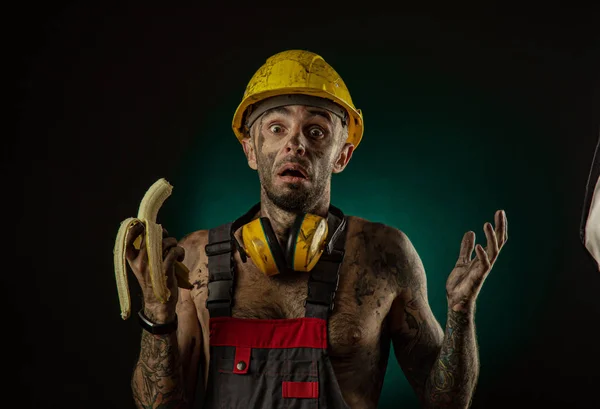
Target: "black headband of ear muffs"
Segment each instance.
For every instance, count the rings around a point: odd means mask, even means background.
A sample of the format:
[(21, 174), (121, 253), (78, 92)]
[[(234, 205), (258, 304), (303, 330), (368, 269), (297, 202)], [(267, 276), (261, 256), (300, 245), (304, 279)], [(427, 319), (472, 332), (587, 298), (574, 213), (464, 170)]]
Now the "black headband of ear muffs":
[(304, 215), (296, 217), (288, 235), (287, 245), (285, 252), (285, 259), (287, 262), (287, 267), (291, 269), (293, 268), (293, 261), (297, 240), (299, 234), (304, 220), (305, 219)]

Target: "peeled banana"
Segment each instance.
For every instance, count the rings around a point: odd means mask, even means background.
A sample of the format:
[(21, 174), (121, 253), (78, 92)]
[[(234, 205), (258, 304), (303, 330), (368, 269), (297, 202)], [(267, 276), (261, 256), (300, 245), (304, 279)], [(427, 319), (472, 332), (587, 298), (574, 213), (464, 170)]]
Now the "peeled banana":
[[(125, 320), (130, 317), (131, 307), (131, 302), (127, 274), (126, 245), (129, 230), (138, 223), (143, 223), (145, 227), (144, 243), (147, 251), (150, 276), (151, 283), (155, 297), (162, 303), (166, 303), (172, 294), (167, 286), (167, 277), (162, 270), (162, 226), (156, 223), (158, 212), (163, 203), (172, 194), (172, 187), (163, 177), (153, 184), (143, 197), (138, 212), (137, 218), (128, 218), (121, 222), (117, 235), (113, 253), (114, 257), (115, 275), (121, 311), (121, 318)], [(189, 271), (185, 265), (176, 260), (174, 267), (178, 286), (184, 288), (191, 289), (193, 285), (189, 284)], [(134, 246), (139, 250), (141, 242), (141, 235), (134, 241)]]

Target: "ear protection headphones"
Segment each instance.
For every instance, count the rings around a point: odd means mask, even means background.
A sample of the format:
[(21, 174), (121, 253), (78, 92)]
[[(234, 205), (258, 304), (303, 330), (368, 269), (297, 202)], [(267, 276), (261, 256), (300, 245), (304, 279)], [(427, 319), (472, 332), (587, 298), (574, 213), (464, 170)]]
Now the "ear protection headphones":
[(342, 211), (330, 205), (329, 217), (325, 218), (309, 213), (299, 214), (290, 230), (285, 248), (280, 245), (268, 218), (264, 217), (253, 219), (254, 215), (260, 210), (260, 203), (252, 207), (248, 213), (234, 222), (235, 228), (231, 231), (236, 231), (240, 224), (242, 227), (243, 251), (243, 256), (248, 256), (264, 274), (271, 276), (291, 270), (308, 272), (312, 270), (319, 260), (324, 251), (330, 254), (335, 237), (345, 227), (345, 218)]

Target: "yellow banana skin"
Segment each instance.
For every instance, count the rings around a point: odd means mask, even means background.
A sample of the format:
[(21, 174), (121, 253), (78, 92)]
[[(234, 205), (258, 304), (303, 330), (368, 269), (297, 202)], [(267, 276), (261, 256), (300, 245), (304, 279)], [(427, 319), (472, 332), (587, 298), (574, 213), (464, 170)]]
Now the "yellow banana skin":
[[(121, 222), (117, 235), (113, 252), (116, 282), (121, 311), (121, 318), (125, 320), (131, 315), (131, 302), (127, 274), (126, 245), (129, 231), (136, 223), (145, 223), (145, 238), (144, 242), (147, 251), (151, 285), (155, 296), (161, 303), (166, 303), (172, 294), (167, 286), (167, 277), (162, 270), (162, 226), (156, 222), (159, 209), (172, 192), (172, 186), (162, 177), (149, 188), (142, 200), (138, 212), (137, 218), (128, 218)], [(189, 281), (189, 271), (185, 265), (176, 260), (174, 267), (178, 286), (187, 289), (193, 288)], [(134, 246), (139, 250), (141, 241), (141, 236), (134, 241)]]

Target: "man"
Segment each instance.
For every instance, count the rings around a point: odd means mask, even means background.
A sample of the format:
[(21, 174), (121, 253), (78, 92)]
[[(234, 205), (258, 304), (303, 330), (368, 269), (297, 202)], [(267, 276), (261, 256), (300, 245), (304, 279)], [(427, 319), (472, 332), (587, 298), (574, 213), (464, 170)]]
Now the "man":
[[(362, 113), (355, 108), (342, 78), (318, 55), (293, 49), (270, 57), (252, 78), (233, 120), (233, 129), (243, 147), (250, 168), (257, 171), (261, 184), (261, 202), (235, 223), (186, 235), (179, 243), (172, 237), (163, 238), (164, 266), (173, 297), (164, 305), (154, 298), (149, 280), (146, 253), (133, 247), (133, 241), (144, 230), (141, 223), (129, 233), (127, 258), (143, 290), (144, 307), (141, 313), (143, 328), (140, 356), (132, 378), (133, 395), (139, 408), (180, 408), (198, 406), (203, 399), (205, 408), (376, 408), (381, 389), (392, 341), (398, 362), (425, 408), (468, 408), (478, 378), (478, 356), (474, 326), (475, 298), (507, 238), (507, 221), (503, 210), (495, 213), (495, 227), (485, 222), (486, 249), (476, 244), (474, 232), (464, 234), (457, 262), (447, 281), (448, 317), (444, 332), (429, 308), (424, 267), (408, 237), (398, 229), (344, 214), (330, 203), (331, 174), (344, 171), (363, 134)], [(171, 268), (176, 259), (188, 266), (193, 289), (178, 288)]]
[(581, 222), (580, 227), (580, 238), (586, 250), (596, 263), (600, 271), (600, 137), (599, 137), (591, 165), (586, 188)]

